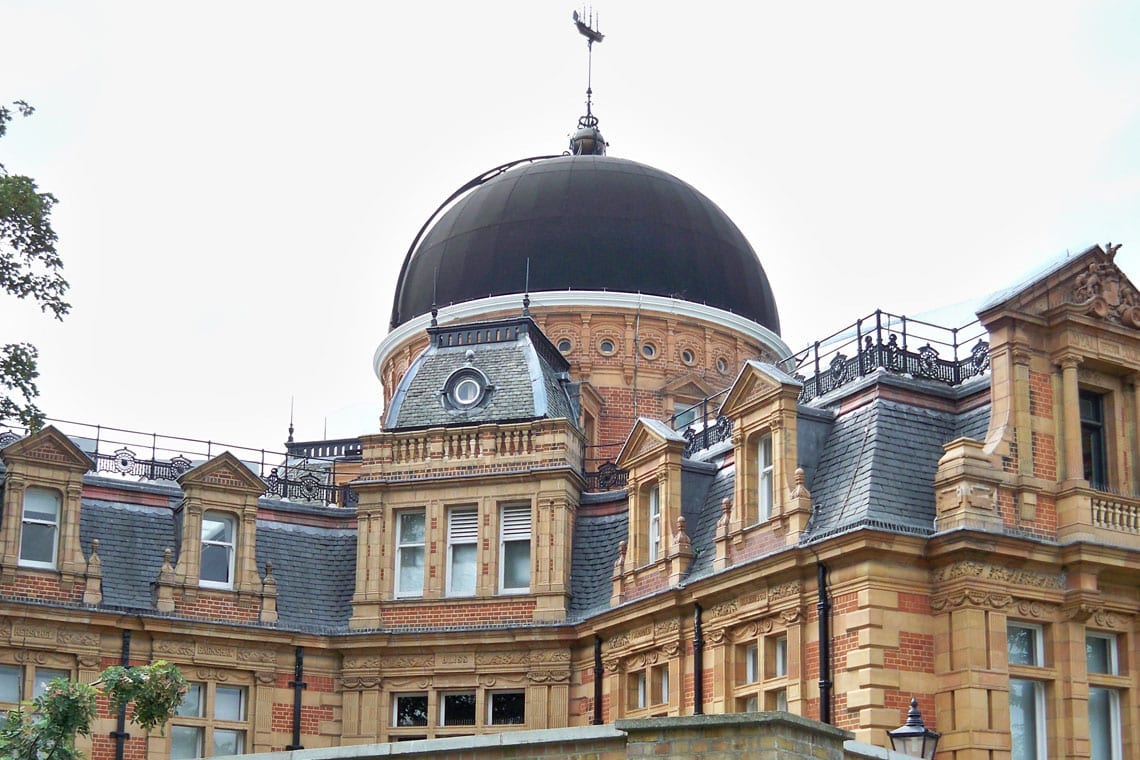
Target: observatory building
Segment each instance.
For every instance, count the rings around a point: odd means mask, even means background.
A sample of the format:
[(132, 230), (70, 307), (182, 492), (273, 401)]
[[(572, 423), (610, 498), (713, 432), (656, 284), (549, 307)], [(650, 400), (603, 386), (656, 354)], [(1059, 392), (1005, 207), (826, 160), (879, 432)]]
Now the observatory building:
[(1115, 263), (1111, 244), (1051, 262), (1025, 283), (999, 284), (972, 324), (936, 326), (875, 310), (802, 352), (784, 344), (775, 295), (754, 249), (714, 201), (667, 172), (606, 153), (596, 119), (588, 110), (566, 155), (513, 161), (469, 182), (428, 219), (403, 261), (388, 331), (373, 356), (385, 409), (381, 427), (353, 439), (289, 443), (283, 456), (60, 425), (0, 435), (4, 495), (0, 529), (0, 708), (31, 697), (57, 674), (91, 681), (108, 664), (168, 659), (194, 684), (166, 733), (126, 734), (106, 712), (82, 747), (93, 758), (179, 758), (605, 724), (624, 718), (779, 711), (829, 723), (882, 747), (914, 698), (926, 726), (941, 733), (939, 758), (1126, 758), (1140, 754), (1137, 616), (1140, 611), (1140, 295)]

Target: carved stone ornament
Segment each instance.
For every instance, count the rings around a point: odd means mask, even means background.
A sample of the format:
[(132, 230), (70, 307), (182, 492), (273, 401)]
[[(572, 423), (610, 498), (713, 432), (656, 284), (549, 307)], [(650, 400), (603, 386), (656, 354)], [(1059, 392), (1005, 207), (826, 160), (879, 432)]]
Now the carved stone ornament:
[(1028, 587), (1046, 590), (1063, 590), (1065, 586), (1065, 577), (1063, 573), (1042, 573), (999, 565), (992, 565), (973, 560), (965, 560), (932, 570), (931, 579), (934, 585), (960, 578), (985, 578), (1006, 583), (1012, 586)]
[(98, 634), (94, 632), (65, 629), (58, 630), (58, 642), (64, 648), (73, 650), (78, 647), (87, 648), (93, 648), (99, 646), (101, 638)]
[(268, 686), (274, 684), (276, 681), (276, 674), (271, 671), (256, 671), (254, 674), (254, 680), (259, 684)]
[(345, 690), (357, 690), (374, 689), (380, 685), (380, 678), (376, 676), (366, 677), (352, 676), (342, 678), (342, 685)]
[(185, 640), (163, 640), (159, 639), (154, 641), (152, 646), (154, 653), (162, 655), (166, 658), (171, 657), (188, 659), (193, 657), (194, 653), (194, 647), (193, 642)]
[(274, 651), (267, 649), (243, 649), (238, 651), (237, 658), (239, 662), (250, 663), (276, 664), (276, 657)]
[(790, 596), (797, 596), (801, 594), (802, 586), (798, 581), (794, 582), (790, 582), (778, 585), (770, 589), (768, 595), (769, 601), (773, 601)]
[(947, 594), (938, 595), (931, 599), (931, 606), (933, 610), (938, 611), (949, 610), (964, 607), (970, 607), (1000, 610), (1004, 609), (1013, 603), (1013, 598), (1008, 595), (975, 590), (963, 590)]
[(678, 632), (679, 628), (679, 621), (676, 619), (672, 619), (655, 623), (654, 628), (654, 636)]
[(377, 655), (349, 655), (344, 658), (344, 670), (375, 670), (381, 667), (383, 659)]
[(484, 653), (476, 653), (476, 665), (483, 666), (522, 665), (549, 663), (560, 663), (569, 662), (571, 656), (567, 650), (539, 650), (535, 651), (527, 651)]
[(386, 668), (434, 668), (435, 662), (434, 655), (429, 654), (421, 656), (388, 656), (381, 658), (381, 667)]
[(791, 624), (806, 619), (803, 608), (798, 606), (792, 608), (783, 610), (779, 612), (780, 619), (786, 624)]
[(101, 664), (101, 658), (97, 655), (82, 655), (76, 658), (80, 668), (85, 669), (98, 669)]
[(1016, 607), (1017, 612), (1020, 617), (1024, 617), (1038, 619), (1052, 619), (1056, 616), (1057, 606), (1036, 600), (1018, 600)]
[(622, 668), (622, 664), (620, 658), (612, 658), (604, 661), (604, 670), (608, 673), (618, 673)]
[(561, 683), (568, 682), (570, 678), (570, 671), (532, 671), (527, 673), (528, 680), (534, 683)]
[(1094, 626), (1100, 628), (1116, 630), (1122, 629), (1125, 624), (1125, 619), (1121, 616), (1102, 609), (1098, 609), (1093, 612), (1092, 619)]
[(726, 637), (726, 630), (719, 628), (706, 632), (704, 637), (707, 643), (715, 646), (723, 643)]
[(629, 643), (629, 634), (624, 632), (606, 639), (603, 643), (603, 650), (611, 650), (627, 646)]
[(719, 603), (710, 608), (707, 615), (710, 619), (714, 619), (735, 613), (738, 608), (736, 600), (731, 600)]
[(229, 679), (229, 673), (225, 671), (209, 668), (198, 668), (195, 672), (198, 680), (209, 681), (225, 681)]
[(762, 619), (748, 622), (733, 628), (732, 633), (733, 640), (738, 641), (748, 640), (756, 638), (761, 635), (770, 633), (773, 629), (773, 618), (767, 617)]
[(1140, 296), (1121, 273), (1113, 261), (1116, 252), (1120, 246), (1109, 243), (1106, 247), (1107, 261), (1091, 261), (1086, 270), (1077, 276), (1072, 295), (1073, 302), (1086, 309), (1086, 313), (1104, 320), (1119, 323), (1132, 328), (1140, 327)]

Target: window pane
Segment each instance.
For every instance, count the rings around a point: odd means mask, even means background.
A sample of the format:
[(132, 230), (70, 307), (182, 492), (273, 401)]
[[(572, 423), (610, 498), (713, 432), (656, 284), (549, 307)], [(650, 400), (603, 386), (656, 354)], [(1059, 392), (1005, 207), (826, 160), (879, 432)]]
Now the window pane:
[(462, 544), (452, 546), (452, 556), (449, 592), (455, 595), (474, 595), (476, 582), (476, 564), (477, 546), (473, 544)]
[(404, 512), (400, 514), (400, 544), (405, 544), (423, 543), (425, 532), (425, 516), (423, 512)]
[(70, 671), (62, 670), (41, 669), (37, 668), (35, 674), (33, 686), (33, 698), (40, 696), (44, 694), (50, 681), (59, 678), (69, 680), (71, 676)]
[(512, 724), (519, 725), (525, 723), (525, 694), (521, 692), (492, 692), (490, 696), (490, 723), (496, 725)]
[(199, 727), (179, 726), (175, 725), (170, 727), (171, 735), (171, 760), (188, 760), (202, 756), (202, 739), (203, 729)]
[(53, 564), (56, 532), (55, 524), (24, 523), (22, 527), (20, 554), (20, 560), (48, 564)]
[(443, 699), (443, 707), (440, 724), (448, 726), (474, 726), (476, 713), (475, 694), (444, 694)]
[(1038, 760), (1038, 735), (1043, 726), (1039, 727), (1037, 703), (1038, 687), (1036, 682), (1011, 678), (1010, 685), (1010, 704), (1011, 760)]
[(779, 677), (787, 676), (787, 637), (781, 637), (776, 640), (775, 651), (775, 675)]
[(183, 717), (202, 717), (202, 684), (193, 683), (190, 684), (179, 705), (176, 709), (175, 715)]
[(202, 523), (202, 540), (215, 542), (232, 543), (233, 539), (233, 534), (232, 521), (216, 517), (204, 516)]
[(215, 699), (214, 717), (219, 720), (237, 721), (244, 720), (244, 689), (237, 687), (224, 687), (220, 686), (216, 688)]
[(402, 695), (396, 697), (394, 722), (396, 726), (426, 726), (428, 722), (427, 717), (428, 701), (426, 695)]
[(1107, 674), (1115, 674), (1113, 651), (1115, 641), (1107, 637), (1088, 635), (1086, 639), (1086, 651), (1087, 669), (1088, 673)]
[(215, 729), (213, 733), (213, 756), (242, 754), (244, 750), (244, 732), (235, 730)]
[(1037, 629), (1026, 626), (1009, 625), (1007, 629), (1008, 659), (1010, 664), (1037, 666), (1041, 665), (1037, 645)]
[(421, 594), (423, 589), (424, 567), (424, 548), (420, 547), (407, 547), (400, 549), (399, 593), (413, 595)]
[(1114, 746), (1117, 745), (1118, 723), (1114, 703), (1114, 694), (1112, 690), (1098, 687), (1090, 687), (1088, 706), (1091, 760), (1118, 760), (1118, 756), (1114, 754)]
[(223, 545), (217, 545), (205, 544), (202, 549), (201, 567), (200, 576), (201, 580), (218, 583), (230, 583), (230, 547)]
[(517, 541), (504, 544), (504, 588), (517, 589), (529, 588), (530, 580), (529, 566), (530, 554), (530, 541)]
[(56, 492), (40, 488), (27, 488), (25, 492), (23, 503), (23, 519), (28, 520), (33, 520), (54, 523), (58, 522), (60, 498)]
[(16, 666), (0, 666), (0, 702), (11, 703), (18, 703), (21, 698), (21, 691), (22, 671), (20, 667)]

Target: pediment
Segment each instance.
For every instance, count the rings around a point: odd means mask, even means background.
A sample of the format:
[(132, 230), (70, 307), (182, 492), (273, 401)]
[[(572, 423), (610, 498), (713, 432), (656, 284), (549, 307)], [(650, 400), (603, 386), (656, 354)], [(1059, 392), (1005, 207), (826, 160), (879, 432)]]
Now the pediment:
[(664, 394), (695, 399), (702, 399), (711, 396), (715, 391), (698, 373), (685, 373), (664, 384), (660, 390)]
[(93, 463), (90, 457), (77, 446), (74, 442), (55, 427), (50, 425), (43, 429), (8, 445), (0, 453), (5, 463), (21, 461), (51, 467), (57, 467), (80, 473), (93, 469)]
[(197, 486), (212, 487), (258, 494), (265, 492), (266, 484), (235, 456), (231, 452), (227, 451), (186, 472), (178, 478), (178, 482), (184, 489), (188, 486)]
[(664, 423), (646, 418), (638, 418), (616, 460), (616, 465), (622, 469), (629, 469), (634, 463), (642, 461), (649, 457), (661, 455), (671, 448), (682, 449), (685, 443), (684, 437), (668, 428)]
[(772, 399), (786, 388), (793, 389), (798, 396), (800, 388), (799, 382), (773, 366), (754, 361), (747, 361), (730, 389), (721, 407), (720, 414), (733, 417), (758, 404)]
[(1140, 292), (1114, 262), (1115, 256), (1120, 246), (1109, 243), (1105, 247), (1094, 246), (1075, 256), (1055, 262), (1029, 281), (996, 295), (978, 312), (986, 325), (996, 313), (1008, 312), (1044, 318), (1059, 309), (1074, 309), (1079, 313), (1097, 319), (1135, 329), (1140, 327)]

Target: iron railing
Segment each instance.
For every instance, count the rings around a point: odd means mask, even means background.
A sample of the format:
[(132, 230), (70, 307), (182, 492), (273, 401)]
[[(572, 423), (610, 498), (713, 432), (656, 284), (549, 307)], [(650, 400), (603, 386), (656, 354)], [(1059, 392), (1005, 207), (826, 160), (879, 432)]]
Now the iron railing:
[[(346, 485), (337, 485), (337, 465), (353, 458), (350, 441), (328, 442), (329, 456), (317, 456), (309, 453), (318, 449), (317, 444), (298, 444), (295, 452), (277, 452), (204, 440), (150, 433), (49, 418), (48, 423), (59, 429), (90, 457), (93, 472), (142, 481), (173, 481), (193, 467), (224, 451), (230, 451), (265, 482), (267, 496), (342, 507), (355, 505), (357, 494)], [(1, 422), (0, 449), (27, 435), (27, 429), (14, 423)], [(356, 439), (356, 458), (359, 459), (359, 441)]]
[(893, 373), (957, 385), (989, 370), (989, 351), (988, 334), (977, 320), (961, 327), (947, 328), (932, 323), (877, 311), (780, 362), (778, 366), (804, 383), (799, 400), (805, 402), (824, 395), (880, 368)]

